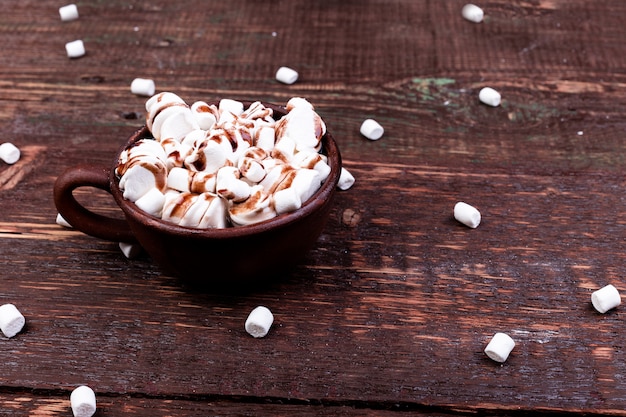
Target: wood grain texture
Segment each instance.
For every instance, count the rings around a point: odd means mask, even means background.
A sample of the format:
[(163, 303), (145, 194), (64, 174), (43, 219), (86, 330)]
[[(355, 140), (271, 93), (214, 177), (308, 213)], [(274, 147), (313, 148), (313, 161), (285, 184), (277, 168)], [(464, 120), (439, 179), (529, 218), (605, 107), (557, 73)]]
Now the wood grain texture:
[[(624, 199), (626, 74), (624, 46), (626, 3), (616, 0), (488, 1), (485, 22), (475, 25), (460, 18), (461, 1), (392, 0), (346, 1), (90, 1), (80, 2), (78, 21), (61, 22), (54, 1), (0, 1), (4, 13), (0, 20), (0, 127), (24, 155), (16, 165), (0, 164), (0, 303), (14, 302), (27, 318), (27, 328), (13, 339), (0, 339), (0, 415), (68, 415), (68, 393), (78, 384), (89, 384), (99, 397), (98, 415), (166, 416), (173, 415), (433, 415), (626, 415), (626, 358), (621, 307), (602, 316), (591, 308), (590, 293), (610, 282), (623, 291), (626, 272)], [(292, 96), (304, 96), (314, 104), (340, 145), (345, 165), (358, 180), (352, 189), (338, 193), (327, 229), (301, 266), (265, 287), (241, 294), (199, 294), (160, 272), (147, 256), (126, 260), (117, 246), (56, 225), (51, 185), (62, 170), (80, 163), (109, 166), (117, 149), (143, 122), (145, 98), (132, 95), (128, 89), (134, 77), (154, 78), (158, 91), (173, 91), (189, 101), (235, 98), (284, 103)], [(252, 339), (242, 328), (248, 312), (257, 305), (269, 306), (276, 322), (266, 339)], [(506, 331), (517, 343), (508, 361), (500, 366), (481, 352), (495, 331)], [(484, 222), (473, 231), (451, 218), (455, 202), (464, 200), (480, 209)], [(82, 189), (77, 198), (107, 215), (120, 216), (108, 194)], [(386, 128), (383, 138), (372, 143), (359, 135), (360, 122), (372, 116)], [(477, 102), (478, 91), (487, 84), (502, 92), (502, 106), (493, 109)], [(299, 70), (300, 81), (287, 87), (274, 81), (274, 72), (283, 64)], [(64, 43), (82, 38), (88, 54), (80, 59), (67, 59)]]
[[(221, 416), (254, 417), (259, 415), (286, 416), (297, 415), (307, 417), (332, 415), (341, 417), (362, 416), (375, 416), (386, 417), (397, 416), (399, 411), (405, 413), (418, 412), (420, 416), (431, 417), (450, 417), (460, 415), (456, 412), (431, 411), (427, 408), (418, 411), (399, 404), (390, 405), (385, 409), (345, 405), (319, 404), (307, 402), (289, 402), (279, 398), (275, 403), (268, 397), (257, 403), (255, 398), (239, 397), (223, 399), (207, 398), (189, 400), (181, 399), (137, 398), (125, 395), (112, 397), (99, 398), (98, 404), (100, 408), (95, 415), (148, 415), (156, 417), (165, 417), (175, 415), (196, 416), (217, 415)], [(0, 404), (7, 415), (28, 415), (34, 417), (56, 415), (71, 415), (69, 395), (65, 398), (58, 392), (52, 399), (49, 393), (40, 393), (40, 395), (17, 394), (0, 396)], [(497, 414), (506, 417), (510, 414)]]

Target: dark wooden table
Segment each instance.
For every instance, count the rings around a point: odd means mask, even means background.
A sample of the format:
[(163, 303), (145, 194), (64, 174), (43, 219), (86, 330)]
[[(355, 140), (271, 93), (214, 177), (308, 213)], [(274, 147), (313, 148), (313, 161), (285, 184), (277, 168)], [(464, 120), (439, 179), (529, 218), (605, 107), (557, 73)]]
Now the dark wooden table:
[[(625, 210), (626, 124), (626, 3), (621, 0), (497, 0), (484, 2), (485, 21), (477, 25), (461, 18), (462, 1), (393, 0), (293, 1), (80, 1), (77, 21), (61, 22), (58, 1), (3, 1), (0, 19), (0, 142), (12, 142), (23, 151), (16, 165), (0, 164), (0, 303), (14, 303), (26, 317), (27, 327), (13, 339), (0, 337), (0, 416), (70, 416), (69, 393), (83, 383), (96, 391), (99, 416), (282, 416), (519, 415), (536, 413), (578, 415), (626, 415), (626, 355), (622, 307), (601, 316), (590, 305), (591, 292), (609, 283), (626, 291)], [(109, 165), (116, 150), (144, 121), (145, 98), (130, 94), (130, 83), (136, 77), (153, 78), (159, 91), (173, 91), (187, 100), (250, 99), (281, 103), (297, 95), (311, 100), (339, 142), (345, 165), (358, 180), (352, 189), (337, 194), (328, 224), (316, 247), (289, 276), (249, 294), (214, 294), (191, 291), (174, 278), (163, 274), (147, 256), (126, 260), (116, 245), (57, 225), (51, 186), (62, 171), (81, 162)], [(242, 328), (249, 311), (266, 304), (276, 317), (268, 337), (254, 340)], [(486, 358), (483, 348), (496, 331), (508, 332), (518, 344), (503, 365)], [(451, 217), (455, 202), (464, 200), (480, 209), (484, 220), (476, 230), (465, 227)], [(119, 214), (109, 195), (94, 189), (81, 189), (78, 196), (105, 214)], [(358, 133), (364, 118), (374, 118), (386, 128), (381, 140), (370, 142)], [(494, 109), (478, 102), (478, 90), (488, 85), (502, 92), (502, 105)], [(301, 78), (293, 85), (278, 84), (273, 75), (282, 64), (298, 70)], [(63, 45), (82, 38), (86, 56), (69, 60)]]

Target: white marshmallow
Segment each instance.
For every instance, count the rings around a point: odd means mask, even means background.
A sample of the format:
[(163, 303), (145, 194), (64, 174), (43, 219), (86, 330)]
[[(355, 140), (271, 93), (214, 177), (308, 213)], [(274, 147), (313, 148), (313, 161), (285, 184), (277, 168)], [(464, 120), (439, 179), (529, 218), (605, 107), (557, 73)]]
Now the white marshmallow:
[[(197, 129), (190, 132), (181, 140), (181, 144), (182, 144), (191, 148), (197, 147), (197, 145), (207, 139), (207, 131), (203, 129), (197, 117), (196, 116), (196, 120), (199, 124), (201, 129)], [(193, 112), (195, 117), (196, 113), (192, 110), (192, 114)]]
[[(149, 112), (147, 118), (147, 125), (155, 139), (160, 142), (162, 138), (161, 128), (165, 121), (176, 114), (190, 111), (189, 107), (184, 103), (172, 103), (161, 106), (160, 103), (156, 103), (151, 109), (154, 110), (155, 108), (160, 110)], [(167, 136), (163, 137), (163, 138), (167, 138)]]
[(313, 169), (319, 173), (320, 177), (320, 185), (324, 182), (325, 182), (331, 172), (331, 168), (328, 164), (327, 159), (320, 157), (320, 161), (316, 163), (313, 167)]
[(13, 304), (5, 304), (0, 307), (0, 329), (6, 337), (11, 338), (20, 332), (23, 328), (25, 324), (25, 318)]
[(296, 141), (290, 136), (283, 136), (278, 139), (274, 145), (274, 149), (269, 153), (273, 155), (276, 152), (280, 152), (284, 157), (283, 163), (284, 162), (292, 161), (291, 160), (296, 153)]
[(250, 313), (245, 323), (245, 330), (252, 336), (256, 338), (261, 338), (267, 335), (273, 323), (274, 317), (270, 310), (266, 307), (262, 306), (258, 306)]
[(372, 119), (367, 119), (362, 122), (360, 129), (360, 133), (367, 138), (371, 140), (377, 140), (381, 138), (384, 132), (384, 128), (376, 121)]
[(592, 293), (591, 298), (592, 303), (595, 309), (599, 312), (603, 314), (621, 304), (621, 299), (620, 295), (618, 291), (614, 286), (610, 284)]
[(181, 226), (199, 228), (222, 228), (227, 226), (227, 217), (226, 215), (227, 209), (225, 201), (215, 194), (211, 193), (202, 193), (195, 199), (185, 213), (179, 224)]
[[(206, 166), (203, 171), (216, 172), (229, 161), (234, 164), (237, 159), (232, 143), (226, 134), (222, 134), (217, 137), (210, 137), (204, 149), (204, 155), (206, 159)], [(240, 153), (245, 151), (245, 146), (241, 146)]]
[(242, 203), (233, 205), (228, 211), (230, 219), (234, 225), (241, 226), (253, 224), (270, 219), (276, 216), (277, 214), (273, 207), (272, 200), (264, 191), (263, 187), (260, 184), (255, 186), (251, 187), (251, 194), (249, 198)]
[(506, 361), (510, 353), (515, 346), (515, 342), (511, 337), (504, 333), (498, 332), (492, 338), (484, 350), (484, 353), (490, 358), (495, 361), (502, 363)]
[(135, 201), (136, 206), (147, 213), (156, 217), (160, 217), (163, 207), (165, 200), (165, 196), (158, 188), (153, 188), (146, 193)]
[(147, 118), (147, 122), (149, 129), (152, 122), (155, 117), (161, 110), (174, 104), (183, 105), (187, 105), (182, 98), (175, 94), (170, 92), (162, 92), (153, 96), (146, 101), (145, 109), (149, 113)]
[(265, 150), (266, 152), (270, 152), (274, 148), (275, 144), (275, 131), (273, 127), (267, 126), (262, 126), (257, 129), (256, 133), (256, 137), (254, 145), (260, 148)]
[(119, 163), (123, 164), (127, 164), (131, 159), (141, 157), (153, 156), (161, 161), (165, 161), (167, 157), (164, 149), (160, 143), (152, 139), (142, 139), (138, 141), (131, 147), (125, 150), (120, 154)]
[(206, 198), (205, 194), (202, 194), (198, 196), (198, 198), (194, 199), (190, 207), (188, 208), (183, 217), (179, 222), (179, 226), (192, 227), (196, 228), (200, 223), (202, 219), (210, 205), (212, 201), (213, 197)]
[(280, 143), (284, 138), (289, 137), (295, 142), (297, 151), (313, 150), (318, 151), (321, 145), (321, 140), (326, 131), (326, 127), (323, 121), (320, 117), (314, 110), (312, 105), (303, 98), (296, 97), (289, 100), (287, 108), (288, 114), (276, 123), (276, 144)]
[(462, 15), (466, 20), (478, 23), (482, 22), (484, 15), (484, 11), (479, 7), (473, 4), (466, 4), (462, 9)]
[(69, 42), (65, 44), (66, 51), (69, 58), (75, 58), (82, 57), (86, 53), (83, 41), (81, 40), (74, 40), (76, 41)]
[[(124, 198), (134, 202), (138, 200), (154, 188), (162, 189), (166, 184), (167, 177), (165, 165), (161, 166), (147, 164), (136, 164), (129, 168), (123, 175), (120, 180), (119, 185), (123, 192)], [(155, 171), (159, 168), (159, 172)]]
[(146, 96), (150, 96), (154, 95), (155, 91), (155, 82), (151, 79), (139, 78), (135, 78), (131, 83), (130, 87), (131, 93), (138, 95)]
[(192, 172), (187, 169), (178, 167), (173, 167), (169, 171), (167, 179), (167, 187), (182, 192), (190, 192), (190, 179)]
[(499, 92), (494, 89), (490, 87), (485, 87), (480, 90), (479, 95), (479, 100), (485, 104), (490, 106), (495, 107), (499, 106), (501, 102), (501, 96)]
[(355, 182), (355, 178), (354, 177), (346, 168), (342, 167), (341, 170), (340, 177), (338, 181), (337, 186), (340, 190), (347, 190), (352, 187)]
[(225, 228), (228, 224), (228, 219), (227, 215), (228, 209), (227, 202), (223, 199), (216, 195), (211, 193), (204, 193), (200, 198), (210, 199), (210, 204), (199, 223), (197, 228)]
[(193, 171), (190, 180), (190, 191), (196, 193), (207, 193), (205, 192), (215, 193), (216, 189), (216, 174), (209, 172), (199, 172), (193, 173)]
[(283, 66), (278, 69), (276, 73), (276, 80), (282, 83), (287, 84), (292, 84), (296, 82), (299, 76), (298, 72), (288, 67)]
[(273, 194), (274, 207), (277, 214), (281, 214), (291, 212), (296, 210), (301, 207), (301, 201), (297, 192), (294, 187), (289, 187), (278, 191)]
[(176, 204), (176, 200), (180, 198), (183, 193), (172, 189), (168, 189), (164, 194), (165, 198), (164, 205), (161, 215), (161, 219), (165, 220), (168, 215), (166, 212), (171, 212), (172, 206)]
[(476, 228), (480, 223), (481, 219), (481, 215), (479, 211), (474, 207), (466, 203), (462, 202), (457, 202), (454, 207), (454, 218), (458, 221), (471, 228)]
[(232, 147), (232, 153), (228, 155), (228, 159), (232, 165), (236, 166), (239, 160), (247, 151), (251, 146), (251, 135), (248, 129), (240, 125), (238, 126), (228, 123), (223, 127), (231, 141), (234, 139), (235, 143)]
[(247, 148), (245, 153), (242, 155), (242, 159), (245, 158), (249, 158), (257, 162), (261, 163), (267, 158), (269, 154), (264, 149), (254, 146), (250, 146), (252, 147)]
[(221, 114), (226, 113), (230, 113), (235, 116), (238, 116), (242, 114), (244, 110), (244, 106), (242, 102), (230, 99), (222, 99), (219, 103), (218, 108)]
[(244, 201), (250, 196), (250, 186), (245, 182), (238, 179), (228, 180), (229, 181), (216, 182), (216, 192), (222, 197), (232, 201), (236, 203)]
[(225, 165), (227, 160), (232, 154), (232, 148), (227, 138), (219, 137), (207, 138), (207, 139), (193, 150), (184, 160), (184, 166), (194, 171), (202, 171), (212, 173), (216, 172)]
[(214, 126), (217, 121), (215, 114), (218, 111), (216, 107), (214, 110), (205, 102), (201, 101), (197, 101), (192, 104), (191, 109), (194, 116), (201, 130), (209, 130)]
[(74, 4), (68, 4), (68, 5), (60, 7), (59, 10), (60, 17), (62, 21), (69, 21), (78, 19), (79, 16), (77, 6)]
[(318, 172), (320, 184), (324, 182), (330, 173), (331, 169), (324, 157), (324, 156), (316, 152), (298, 152), (290, 162), (299, 168), (312, 169)]
[(96, 399), (94, 391), (90, 387), (82, 385), (73, 390), (70, 396), (70, 403), (74, 417), (91, 417), (96, 411)]
[[(193, 151), (192, 147), (181, 142), (173, 138), (168, 138), (166, 139), (162, 139), (161, 144), (166, 155), (166, 164), (168, 169), (172, 169), (174, 167), (180, 167), (184, 165), (184, 161)], [(184, 136), (186, 138), (199, 131), (203, 136), (205, 132), (201, 130), (195, 130)]]
[(302, 205), (313, 196), (320, 187), (321, 183), (319, 172), (313, 169), (304, 169), (304, 168), (296, 171), (295, 177), (290, 188), (292, 188), (296, 191), (301, 202)]
[(266, 107), (259, 101), (255, 101), (239, 116), (245, 119), (253, 120), (258, 119), (264, 120), (273, 115), (273, 109)]
[(301, 151), (294, 154), (291, 161), (294, 166), (301, 168), (314, 169), (315, 165), (320, 161), (321, 161), (322, 155), (317, 152), (311, 151)]
[(288, 100), (286, 108), (289, 112), (290, 111), (296, 107), (303, 107), (312, 110), (314, 110), (314, 106), (307, 100), (305, 98), (299, 97), (293, 97)]
[(56, 219), (56, 223), (61, 226), (64, 227), (68, 228), (72, 228), (71, 224), (65, 219), (64, 219), (60, 213), (58, 213)]
[(0, 144), (0, 157), (5, 163), (9, 164), (13, 164), (17, 162), (21, 155), (20, 151), (14, 144), (7, 142)]
[(184, 219), (187, 212), (192, 206), (198, 198), (198, 194), (187, 193), (181, 193), (177, 195), (166, 195), (166, 199), (164, 205), (162, 213), (162, 219), (173, 223), (178, 224)]
[[(275, 168), (276, 168), (276, 166), (281, 164), (281, 162), (274, 158), (270, 157), (269, 157), (259, 162), (261, 163), (261, 164), (264, 168), (266, 172), (269, 172)], [(265, 179), (261, 182), (265, 182)]]
[[(200, 128), (194, 116), (189, 108), (180, 108), (180, 111), (176, 112), (165, 118), (161, 124), (159, 133), (152, 132), (156, 135), (159, 134), (159, 139), (162, 140), (168, 138), (172, 138), (180, 142), (187, 134)], [(157, 121), (159, 118), (157, 115)]]
[(240, 175), (238, 170), (236, 167), (226, 166), (221, 168), (217, 171), (216, 182), (216, 190), (217, 194), (228, 200), (231, 200), (236, 203), (244, 201), (250, 196), (251, 192), (250, 185), (239, 179)]
[(232, 113), (233, 112), (227, 111), (221, 111), (217, 123), (220, 127), (227, 123), (231, 123), (235, 122), (237, 116)]
[(275, 147), (271, 152), (272, 158), (278, 159), (284, 163), (290, 163), (294, 156), (296, 152), (296, 144), (294, 140), (289, 136), (283, 136), (280, 140), (275, 143)]
[(115, 172), (119, 175), (123, 176), (131, 169), (137, 166), (142, 166), (152, 171), (156, 174), (157, 173), (165, 172), (167, 170), (165, 160), (153, 154), (145, 154), (138, 152), (133, 155), (131, 151), (130, 157), (126, 158), (125, 162), (121, 162), (124, 158), (121, 157)]
[(245, 157), (240, 159), (239, 165), (239, 169), (242, 176), (253, 183), (259, 183), (264, 178), (266, 174), (265, 170), (261, 164), (257, 161), (250, 157)]
[(272, 194), (277, 188), (280, 184), (285, 178), (294, 169), (291, 166), (279, 163), (272, 166), (263, 164), (267, 173), (264, 179), (258, 184), (263, 187), (265, 194)]
[[(270, 194), (274, 193), (284, 188), (290, 187), (297, 173), (297, 168), (291, 165), (285, 164), (277, 164), (268, 174), (266, 178), (260, 184), (266, 187), (266, 191)], [(268, 176), (270, 180), (273, 179), (273, 183), (270, 185), (266, 180)]]
[(125, 257), (129, 259), (133, 259), (140, 255), (142, 251), (142, 247), (140, 245), (122, 242), (119, 242), (119, 247), (122, 252), (125, 256)]

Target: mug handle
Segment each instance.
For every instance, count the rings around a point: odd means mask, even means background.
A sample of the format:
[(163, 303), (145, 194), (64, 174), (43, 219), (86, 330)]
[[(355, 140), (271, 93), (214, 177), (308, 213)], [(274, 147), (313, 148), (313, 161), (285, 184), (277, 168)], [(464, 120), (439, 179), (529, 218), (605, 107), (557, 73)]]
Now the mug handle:
[(80, 187), (94, 187), (105, 191), (111, 194), (110, 181), (110, 168), (101, 168), (85, 165), (80, 165), (63, 172), (56, 180), (54, 186), (54, 202), (59, 213), (72, 227), (86, 234), (102, 239), (117, 242), (137, 243), (136, 239), (132, 233), (128, 224), (125, 220), (112, 218), (95, 213), (82, 206), (74, 197), (73, 191)]

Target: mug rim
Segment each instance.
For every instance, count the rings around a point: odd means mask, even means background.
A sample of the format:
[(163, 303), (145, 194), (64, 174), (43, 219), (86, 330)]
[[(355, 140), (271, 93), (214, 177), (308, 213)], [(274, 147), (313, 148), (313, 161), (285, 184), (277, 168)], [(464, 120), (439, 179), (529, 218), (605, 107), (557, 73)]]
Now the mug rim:
[[(220, 228), (197, 228), (178, 225), (161, 219), (142, 210), (133, 202), (123, 197), (123, 193), (119, 187), (119, 179), (115, 173), (120, 154), (133, 143), (139, 140), (152, 137), (150, 130), (144, 125), (132, 134), (117, 152), (113, 161), (113, 167), (110, 171), (109, 178), (111, 192), (119, 207), (129, 216), (146, 226), (174, 235), (199, 238), (223, 239), (238, 238), (255, 235), (283, 228), (297, 222), (305, 220), (330, 203), (338, 183), (342, 165), (340, 152), (337, 143), (328, 129), (322, 138), (322, 149), (328, 158), (328, 164), (331, 170), (327, 178), (317, 191), (299, 208), (291, 212), (281, 214), (269, 219), (253, 224)], [(261, 101), (263, 105), (281, 113), (283, 117), (286, 113), (285, 107)], [(253, 101), (240, 100), (247, 108)]]

